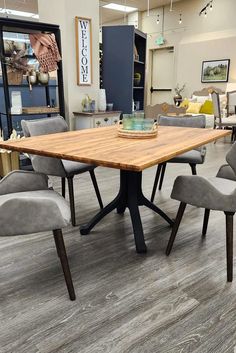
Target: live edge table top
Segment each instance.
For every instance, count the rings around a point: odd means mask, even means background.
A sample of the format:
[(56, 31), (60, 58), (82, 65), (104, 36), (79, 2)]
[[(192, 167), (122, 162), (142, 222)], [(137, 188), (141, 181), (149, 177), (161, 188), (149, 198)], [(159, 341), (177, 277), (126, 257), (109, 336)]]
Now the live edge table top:
[(0, 147), (5, 149), (38, 155), (82, 162), (107, 167), (138, 172), (150, 167), (169, 160), (175, 156), (228, 135), (231, 131), (221, 130), (175, 127), (168, 127), (160, 126), (158, 129), (158, 137), (149, 139), (132, 139), (122, 138), (117, 136), (117, 126), (98, 128), (44, 135), (17, 140), (0, 141)]

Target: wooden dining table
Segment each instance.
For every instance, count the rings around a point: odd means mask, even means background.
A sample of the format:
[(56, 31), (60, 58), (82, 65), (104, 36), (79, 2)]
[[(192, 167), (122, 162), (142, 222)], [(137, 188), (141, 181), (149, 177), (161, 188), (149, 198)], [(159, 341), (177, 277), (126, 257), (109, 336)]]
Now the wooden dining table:
[(162, 210), (156, 205), (148, 200), (144, 195), (142, 191), (142, 171), (148, 168), (167, 161), (176, 156), (188, 151), (216, 140), (230, 134), (230, 131), (224, 130), (203, 129), (193, 128), (160, 126), (158, 129), (158, 137), (147, 139), (131, 139), (118, 137), (116, 126), (108, 127), (66, 132), (47, 135), (36, 136), (18, 140), (0, 141), (0, 148), (26, 153), (75, 161), (92, 164), (99, 166), (118, 169), (120, 170), (120, 187), (119, 192), (115, 199), (94, 216), (88, 223), (80, 227), (80, 231), (82, 235), (86, 235), (93, 229), (95, 225), (116, 208), (118, 214), (123, 214), (127, 207), (129, 210), (133, 228), (136, 249), (139, 254), (147, 251), (144, 237), (142, 223), (139, 210), (139, 206), (146, 206), (158, 214), (172, 227), (174, 221)]

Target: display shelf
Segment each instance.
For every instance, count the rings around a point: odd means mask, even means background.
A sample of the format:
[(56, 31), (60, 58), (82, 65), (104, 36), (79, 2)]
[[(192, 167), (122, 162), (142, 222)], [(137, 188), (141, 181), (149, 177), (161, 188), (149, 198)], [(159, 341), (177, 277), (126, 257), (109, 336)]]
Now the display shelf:
[[(145, 101), (145, 90), (144, 88), (146, 83), (145, 76), (146, 50), (146, 34), (141, 32), (131, 25), (119, 25), (117, 26), (105, 26), (102, 28), (103, 44), (103, 62), (102, 69), (103, 87), (106, 91), (107, 102), (110, 102), (114, 104), (114, 110), (119, 110), (126, 114), (132, 114), (133, 102), (139, 103), (140, 109), (144, 109)], [(141, 75), (140, 86), (135, 86), (134, 76), (137, 72)], [(138, 57), (134, 57), (135, 52), (137, 53)], [(117, 43), (122, 43), (122, 46), (117, 45)]]
[[(46, 116), (50, 117), (52, 115), (59, 114), (65, 118), (64, 90), (63, 87), (63, 74), (62, 61), (58, 62), (57, 79), (53, 85), (50, 80), (48, 85), (33, 85), (32, 91), (30, 91), (30, 99), (26, 100), (27, 92), (26, 90), (29, 86), (24, 77), (24, 81), (20, 84), (12, 85), (8, 83), (7, 67), (4, 58), (10, 56), (9, 52), (5, 53), (4, 42), (7, 38), (7, 33), (28, 34), (37, 32), (48, 33), (54, 33), (60, 54), (62, 52), (61, 47), (61, 42), (60, 29), (58, 25), (44, 23), (31, 21), (27, 21), (5, 18), (0, 18), (0, 53), (2, 72), (2, 81), (0, 84), (0, 88), (3, 88), (4, 95), (5, 111), (0, 112), (0, 118), (5, 116), (4, 123), (4, 130), (2, 124), (2, 119), (0, 119), (0, 123), (1, 127), (4, 131), (4, 138), (9, 138), (13, 128), (13, 120), (15, 123), (15, 118), (19, 117), (36, 116)], [(59, 108), (53, 111), (32, 112), (29, 113), (25, 112), (21, 114), (11, 114), (11, 103), (10, 96), (13, 88), (21, 90), (23, 105), (27, 106), (32, 104), (34, 106), (51, 106), (53, 99)], [(24, 57), (30, 59), (36, 59), (35, 55), (31, 53), (32, 47), (26, 56)], [(37, 89), (36, 97), (31, 93)], [(16, 123), (20, 123), (21, 119)]]

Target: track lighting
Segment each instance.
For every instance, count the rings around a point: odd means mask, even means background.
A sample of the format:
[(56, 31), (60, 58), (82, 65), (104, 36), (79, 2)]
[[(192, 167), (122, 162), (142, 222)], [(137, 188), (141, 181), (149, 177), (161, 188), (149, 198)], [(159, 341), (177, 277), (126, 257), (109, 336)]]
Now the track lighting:
[(157, 24), (161, 23), (160, 22), (160, 15), (158, 13), (157, 18)]
[(179, 24), (183, 23), (182, 22), (182, 14), (180, 14), (179, 17)]
[(203, 15), (202, 14), (206, 15), (204, 16), (207, 17), (207, 11), (208, 7), (212, 12), (213, 8), (213, 0), (209, 1), (206, 5), (206, 7), (205, 5), (199, 13), (199, 16)]

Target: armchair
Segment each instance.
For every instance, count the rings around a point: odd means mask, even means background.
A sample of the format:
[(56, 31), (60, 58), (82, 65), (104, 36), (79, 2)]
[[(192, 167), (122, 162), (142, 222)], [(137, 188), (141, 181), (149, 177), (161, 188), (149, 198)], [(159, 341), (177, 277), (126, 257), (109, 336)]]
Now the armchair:
[(44, 175), (33, 172), (21, 171), (13, 171), (0, 181), (0, 236), (15, 236), (52, 230), (58, 255), (60, 259), (69, 295), (71, 300), (75, 300), (75, 294), (69, 266), (62, 233), (61, 229), (70, 224), (70, 210), (68, 205), (64, 198), (51, 189), (48, 189), (48, 178)]

